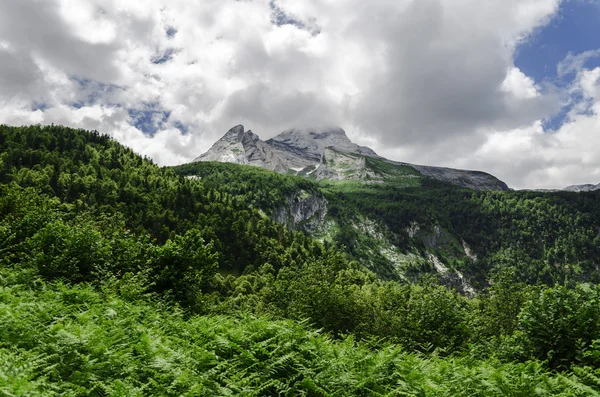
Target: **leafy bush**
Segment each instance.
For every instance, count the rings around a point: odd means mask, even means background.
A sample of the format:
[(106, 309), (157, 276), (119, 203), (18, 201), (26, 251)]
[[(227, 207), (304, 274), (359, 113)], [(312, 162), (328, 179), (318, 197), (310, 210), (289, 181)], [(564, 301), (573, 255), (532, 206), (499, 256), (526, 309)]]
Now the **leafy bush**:
[(407, 352), (395, 344), (373, 349), (347, 336), (339, 341), (294, 321), (274, 321), (264, 317), (185, 316), (181, 310), (149, 296), (140, 296), (133, 302), (107, 287), (101, 292), (90, 286), (43, 282), (33, 289), (21, 285), (2, 282), (0, 290), (0, 395), (82, 396), (93, 395), (129, 396), (234, 395), (365, 395), (503, 396), (508, 395), (588, 396), (600, 394), (599, 372), (591, 368), (575, 367), (573, 373), (553, 374), (536, 361), (519, 364), (503, 364), (494, 360), (479, 360), (468, 357), (442, 358), (435, 355), (429, 357)]
[(573, 289), (569, 289), (559, 286), (541, 290), (539, 294), (526, 301), (519, 315), (518, 332), (513, 338), (525, 359), (537, 359), (547, 361), (552, 368), (567, 368), (574, 363), (596, 366), (600, 365), (598, 350), (600, 343), (600, 287), (583, 284)]

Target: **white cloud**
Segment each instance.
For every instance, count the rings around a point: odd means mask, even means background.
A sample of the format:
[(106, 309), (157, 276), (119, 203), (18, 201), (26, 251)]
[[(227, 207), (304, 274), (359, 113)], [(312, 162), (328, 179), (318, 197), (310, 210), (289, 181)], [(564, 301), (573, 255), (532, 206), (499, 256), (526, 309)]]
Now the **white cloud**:
[(532, 79), (521, 72), (519, 68), (512, 67), (508, 72), (506, 77), (501, 85), (501, 90), (506, 93), (511, 94), (514, 98), (518, 100), (531, 99), (540, 96), (540, 94), (534, 83), (533, 79)]
[[(596, 142), (598, 103), (597, 76), (582, 67), (592, 54), (574, 55), (559, 66), (562, 74), (577, 73), (576, 83), (568, 89), (586, 97), (585, 108), (574, 106), (567, 124), (553, 134), (542, 133), (540, 121), (561, 107), (561, 96), (550, 87), (539, 87), (513, 64), (514, 48), (557, 13), (560, 0), (380, 0), (365, 2), (361, 0), (256, 0), (252, 1), (208, 0), (193, 2), (185, 0), (0, 0), (0, 123), (58, 123), (104, 131), (163, 165), (193, 160), (234, 124), (243, 123), (265, 139), (291, 126), (338, 124), (345, 128), (353, 139), (370, 145), (387, 157), (413, 162), (479, 168), (493, 173), (518, 187), (577, 182), (572, 170), (582, 167), (593, 176), (594, 149), (579, 147), (585, 161), (574, 156), (580, 138)], [(135, 113), (157, 130), (151, 137), (135, 127)]]
[(471, 155), (455, 161), (456, 166), (466, 165), (485, 168), (499, 176), (510, 175), (512, 179), (512, 185), (517, 188), (562, 188), (572, 184), (596, 183), (600, 182), (600, 68), (577, 70), (578, 78), (572, 87), (584, 95), (584, 103), (590, 103), (585, 112), (571, 111), (567, 120), (557, 131), (550, 132), (544, 131), (539, 120), (529, 126), (505, 131), (487, 131), (483, 134), (486, 138), (484, 143)]
[(580, 85), (584, 96), (596, 100), (600, 100), (600, 86), (599, 82), (600, 78), (600, 68), (596, 68), (592, 70), (582, 70), (580, 77)]
[(569, 53), (565, 59), (557, 65), (557, 71), (559, 76), (563, 77), (571, 73), (578, 73), (582, 71), (584, 67), (585, 62), (593, 58), (600, 57), (600, 49), (596, 50), (592, 50), (583, 52), (584, 53), (576, 54)]

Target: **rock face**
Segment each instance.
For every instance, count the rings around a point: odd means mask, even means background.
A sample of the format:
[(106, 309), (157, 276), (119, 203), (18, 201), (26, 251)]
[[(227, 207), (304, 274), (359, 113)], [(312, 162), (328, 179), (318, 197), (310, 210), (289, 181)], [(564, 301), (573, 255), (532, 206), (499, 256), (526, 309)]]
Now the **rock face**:
[(323, 196), (312, 194), (303, 190), (300, 190), (286, 197), (287, 203), (276, 209), (273, 214), (273, 220), (286, 226), (290, 229), (301, 229), (307, 232), (311, 233), (317, 230), (324, 222), (327, 211), (327, 201)]
[(364, 156), (354, 156), (337, 151), (329, 147), (325, 148), (318, 167), (315, 171), (315, 175), (317, 179), (327, 179), (336, 181), (347, 180), (364, 180), (368, 177), (369, 172), (366, 166), (366, 160)]
[[(198, 157), (193, 161), (216, 161), (252, 165), (281, 173), (289, 173), (319, 179), (342, 180), (356, 180), (374, 182), (384, 181), (388, 171), (397, 175), (402, 174), (407, 178), (412, 171), (416, 175), (433, 178), (460, 186), (478, 190), (508, 190), (508, 186), (493, 176), (484, 172), (459, 170), (446, 168), (416, 165), (391, 161), (378, 156), (372, 149), (352, 143), (340, 127), (321, 130), (309, 129), (295, 129), (287, 130), (273, 138), (263, 141), (251, 131), (245, 131), (243, 125), (237, 125), (230, 130), (205, 153)], [(397, 170), (382, 171), (382, 167), (373, 167), (373, 161), (399, 167)], [(398, 171), (403, 167), (403, 172)]]
[(372, 149), (355, 144), (350, 141), (343, 129), (338, 127), (322, 131), (318, 131), (291, 129), (283, 132), (277, 136), (265, 142), (283, 151), (293, 153), (312, 162), (319, 162), (326, 148), (331, 147), (340, 152), (360, 154), (373, 157), (379, 157)]
[(231, 129), (205, 153), (196, 158), (194, 161), (211, 161), (224, 162), (253, 165), (279, 172), (286, 172), (288, 168), (283, 154), (266, 143), (250, 130), (245, 131), (243, 125), (238, 125)]

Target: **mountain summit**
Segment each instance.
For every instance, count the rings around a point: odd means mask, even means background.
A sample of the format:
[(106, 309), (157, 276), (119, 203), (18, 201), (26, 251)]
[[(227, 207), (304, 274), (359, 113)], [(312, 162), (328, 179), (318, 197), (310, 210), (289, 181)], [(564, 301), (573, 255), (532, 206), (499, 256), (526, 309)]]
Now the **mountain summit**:
[(282, 173), (292, 172), (296, 173), (308, 168), (315, 170), (319, 165), (326, 148), (331, 147), (342, 152), (378, 157), (373, 150), (352, 143), (342, 128), (334, 128), (323, 130), (305, 129), (307, 130), (294, 129), (288, 130), (265, 142), (250, 130), (246, 131), (241, 124), (231, 129), (205, 153), (198, 157), (193, 161), (210, 161), (227, 162), (252, 165)]
[(297, 153), (299, 156), (319, 162), (326, 148), (331, 147), (339, 151), (347, 153), (355, 153), (375, 157), (379, 157), (372, 149), (352, 143), (343, 129), (337, 127), (335, 128), (318, 131), (307, 129), (304, 130), (296, 129), (287, 130), (273, 138), (266, 141), (269, 144), (284, 151)]
[(392, 178), (396, 179), (400, 177), (406, 180), (426, 176), (460, 186), (480, 190), (508, 190), (508, 186), (493, 176), (484, 172), (460, 170), (440, 167), (423, 166), (392, 161), (379, 156), (372, 149), (352, 143), (343, 129), (338, 127), (323, 129), (290, 129), (264, 142), (250, 130), (246, 131), (242, 125), (237, 125), (231, 129), (205, 153), (198, 157), (193, 161), (213, 161), (252, 165), (281, 173), (294, 174), (316, 179), (345, 180), (357, 180), (369, 183), (377, 183)]

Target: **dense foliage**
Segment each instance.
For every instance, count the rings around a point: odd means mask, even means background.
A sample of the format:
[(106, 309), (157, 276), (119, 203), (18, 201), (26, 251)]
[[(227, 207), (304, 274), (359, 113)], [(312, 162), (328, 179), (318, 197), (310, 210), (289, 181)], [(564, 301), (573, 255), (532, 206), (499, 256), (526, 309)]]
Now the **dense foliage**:
[[(493, 285), (469, 299), (425, 277), (417, 285), (383, 280), (349, 260), (345, 253), (274, 223), (259, 209), (281, 203), (287, 189), (319, 189), (314, 183), (250, 168), (248, 182), (241, 175), (227, 184), (228, 170), (212, 163), (200, 180), (184, 177), (140, 157), (103, 135), (59, 127), (0, 127), (0, 362), (0, 393), (8, 395), (272, 395), (277, 393), (319, 395), (398, 395), (591, 395), (600, 393), (600, 289), (595, 283), (545, 286), (520, 276), (528, 263), (513, 262), (503, 267), (497, 266)], [(547, 198), (556, 206), (538, 210), (592, 215), (596, 207), (589, 195), (554, 195)], [(493, 199), (503, 202), (521, 196), (526, 204), (539, 199), (537, 194), (456, 192), (447, 195), (462, 198), (470, 209), (483, 197), (492, 201), (478, 208), (496, 208)], [(593, 263), (598, 236), (563, 230), (565, 250), (587, 248), (586, 258)], [(261, 187), (275, 191), (271, 196), (261, 195)], [(518, 204), (525, 223), (529, 214)], [(506, 236), (520, 236), (519, 231), (506, 231)], [(581, 226), (592, 221), (582, 216)]]
[(171, 168), (176, 174), (191, 178), (201, 179), (203, 186), (207, 189), (221, 190), (235, 197), (241, 198), (249, 206), (266, 211), (270, 211), (286, 204), (286, 197), (299, 190), (303, 190), (313, 193), (318, 193), (318, 186), (306, 179), (272, 172), (266, 172), (262, 169), (257, 167), (241, 167), (237, 164), (210, 162), (193, 162)]
[(334, 202), (341, 207), (353, 206), (374, 219), (378, 219), (397, 235), (395, 243), (399, 246), (423, 245), (423, 239), (407, 239), (406, 229), (415, 222), (423, 229), (431, 229), (437, 225), (457, 242), (465, 241), (479, 259), (475, 262), (464, 256), (461, 245), (451, 244), (433, 247), (438, 255), (468, 275), (477, 287), (483, 287), (499, 273), (511, 267), (516, 280), (534, 284), (543, 283), (550, 286), (556, 283), (573, 285), (577, 281), (600, 281), (600, 274), (597, 267), (600, 260), (600, 192), (571, 193), (567, 192), (546, 193), (517, 191), (503, 192), (477, 192), (448, 186), (436, 181), (424, 179), (421, 186), (405, 188), (390, 184), (354, 186), (349, 189), (344, 185), (328, 187)]
[[(515, 280), (532, 284), (543, 283), (551, 287), (556, 283), (573, 285), (578, 282), (600, 282), (600, 272), (596, 266), (600, 261), (600, 191), (576, 193), (568, 192), (530, 192), (524, 191), (490, 192), (461, 189), (427, 178), (418, 179), (419, 185), (408, 184), (401, 178), (391, 178), (382, 183), (341, 182), (337, 183), (324, 182), (319, 185), (304, 179), (270, 173), (254, 167), (214, 163), (193, 163), (173, 168), (178, 175), (199, 175), (206, 186), (219, 187), (250, 204), (267, 212), (283, 204), (284, 195), (300, 189), (325, 195), (329, 201), (328, 215), (337, 222), (340, 230), (332, 237), (338, 247), (344, 247), (356, 260), (369, 259), (372, 263), (375, 255), (369, 247), (372, 243), (360, 227), (356, 227), (365, 216), (385, 225), (390, 232), (389, 238), (393, 244), (407, 251), (416, 247), (422, 251), (428, 250), (467, 275), (477, 288), (483, 288), (500, 273), (510, 268)], [(406, 230), (416, 223), (422, 231), (431, 230), (437, 226), (449, 237), (437, 245), (427, 242), (432, 238), (423, 234), (410, 238)], [(372, 267), (381, 276), (394, 277), (389, 264)], [(467, 243), (479, 260), (475, 261), (465, 256), (462, 242)]]
[(482, 360), (469, 357), (445, 358), (409, 353), (395, 344), (374, 348), (348, 337), (336, 341), (297, 322), (248, 317), (235, 318), (220, 316), (186, 316), (178, 308), (160, 302), (155, 297), (138, 293), (141, 287), (136, 279), (106, 280), (97, 287), (43, 282), (29, 274), (3, 270), (0, 274), (0, 389), (0, 396), (129, 396), (301, 395), (324, 396), (373, 395), (494, 396), (589, 396), (598, 394), (600, 372), (588, 367), (575, 367), (569, 375), (548, 372), (540, 363), (502, 363), (496, 360)]
[[(249, 266), (258, 266), (267, 262), (278, 268), (287, 262), (299, 259), (303, 261), (321, 253), (321, 247), (315, 244), (303, 234), (289, 231), (249, 207), (242, 197), (234, 197), (218, 187), (206, 187), (202, 184), (176, 175), (168, 169), (162, 169), (105, 136), (56, 126), (44, 128), (37, 126), (14, 128), (0, 126), (0, 184), (13, 183), (22, 187), (31, 187), (39, 192), (73, 205), (69, 210), (70, 214), (91, 212), (90, 217), (111, 215), (117, 217), (132, 232), (139, 236), (150, 234), (150, 239), (161, 244), (196, 227), (198, 236), (208, 242), (212, 241), (221, 269), (238, 272)], [(19, 204), (18, 194), (14, 193), (11, 203), (7, 203), (3, 215)]]

